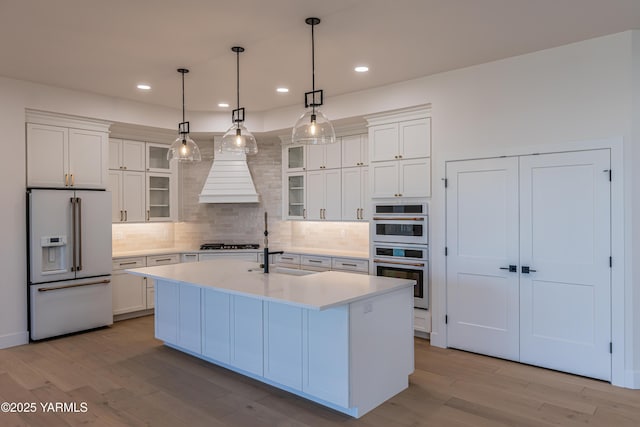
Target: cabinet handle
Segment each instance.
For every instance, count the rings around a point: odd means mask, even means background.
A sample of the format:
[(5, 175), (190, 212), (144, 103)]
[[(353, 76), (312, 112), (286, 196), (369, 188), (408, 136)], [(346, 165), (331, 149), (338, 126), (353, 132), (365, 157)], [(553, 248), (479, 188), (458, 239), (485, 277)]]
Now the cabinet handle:
[(72, 174), (70, 175), (71, 181), (71, 186), (74, 186), (74, 174)]
[(306, 219), (306, 208), (304, 208), (303, 211), (303, 219)]
[(147, 210), (146, 215), (146, 220), (149, 221), (150, 219), (150, 210)]
[(356, 264), (348, 263), (341, 263), (342, 266), (354, 267), (354, 268), (358, 266)]
[(127, 167), (125, 166), (122, 168), (125, 170), (127, 170)]
[(65, 174), (65, 187), (68, 186), (68, 174)]
[(319, 260), (309, 259), (308, 262), (313, 263), (321, 263), (323, 262)]
[(123, 210), (120, 210), (120, 221), (122, 222), (124, 221), (123, 216)]
[(165, 258), (163, 259), (159, 259), (155, 260), (156, 264), (158, 262), (164, 262), (173, 260), (170, 258)]
[(360, 209), (358, 208), (355, 210), (357, 211), (356, 214), (356, 219), (360, 219)]
[(404, 195), (401, 193), (397, 196), (401, 197)]
[(121, 266), (132, 265), (137, 264), (137, 261), (133, 261), (131, 262), (122, 262), (118, 264)]
[(126, 209), (124, 212), (124, 221), (127, 222), (128, 218), (128, 214)]

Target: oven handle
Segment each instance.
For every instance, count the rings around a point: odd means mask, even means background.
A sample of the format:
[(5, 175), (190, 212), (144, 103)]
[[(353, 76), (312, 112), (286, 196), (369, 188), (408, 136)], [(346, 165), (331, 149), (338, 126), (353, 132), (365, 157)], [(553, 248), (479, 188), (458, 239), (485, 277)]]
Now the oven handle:
[(424, 267), (426, 265), (423, 263), (411, 263), (395, 261), (383, 260), (377, 259), (373, 259), (374, 263), (392, 264), (410, 266), (420, 267)]
[(378, 221), (424, 221), (424, 217), (374, 217), (373, 220)]

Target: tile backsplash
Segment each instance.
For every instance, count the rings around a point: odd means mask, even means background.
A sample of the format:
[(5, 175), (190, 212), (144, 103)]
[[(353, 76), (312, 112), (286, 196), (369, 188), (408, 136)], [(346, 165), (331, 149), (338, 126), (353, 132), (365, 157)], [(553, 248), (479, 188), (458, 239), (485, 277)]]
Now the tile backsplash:
[(369, 236), (368, 223), (287, 221), (282, 221), (282, 192), (281, 147), (279, 138), (271, 137), (258, 139), (258, 155), (246, 157), (260, 200), (258, 204), (200, 204), (198, 198), (213, 161), (214, 141), (198, 139), (203, 161), (196, 164), (180, 164), (179, 199), (179, 223), (112, 224), (113, 252), (123, 252), (159, 248), (174, 248), (184, 250), (197, 249), (202, 242), (251, 243), (264, 244), (264, 211), (269, 213), (269, 247), (275, 250), (294, 247), (300, 248), (335, 249), (367, 252)]

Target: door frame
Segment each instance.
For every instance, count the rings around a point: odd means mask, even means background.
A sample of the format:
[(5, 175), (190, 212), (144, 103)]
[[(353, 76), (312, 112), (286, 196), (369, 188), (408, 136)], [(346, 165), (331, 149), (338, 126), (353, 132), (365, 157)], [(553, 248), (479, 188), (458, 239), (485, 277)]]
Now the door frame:
[(530, 146), (465, 150), (464, 152), (454, 152), (434, 153), (434, 181), (430, 217), (431, 225), (431, 271), (432, 331), (430, 336), (432, 345), (444, 348), (448, 347), (447, 328), (445, 318), (447, 305), (446, 292), (446, 192), (444, 186), (447, 162), (453, 161), (483, 159), (507, 156), (517, 156), (603, 149), (609, 149), (611, 154), (612, 181), (611, 186), (611, 252), (613, 260), (611, 271), (611, 337), (613, 344), (611, 379), (613, 385), (632, 388), (637, 387), (634, 371), (625, 367), (625, 356), (628, 348), (625, 335), (626, 325), (633, 324), (633, 312), (625, 301), (625, 295), (632, 295), (631, 272), (625, 269), (627, 252), (625, 248), (625, 195), (624, 187), (625, 175), (622, 137), (614, 137), (605, 139), (589, 140)]

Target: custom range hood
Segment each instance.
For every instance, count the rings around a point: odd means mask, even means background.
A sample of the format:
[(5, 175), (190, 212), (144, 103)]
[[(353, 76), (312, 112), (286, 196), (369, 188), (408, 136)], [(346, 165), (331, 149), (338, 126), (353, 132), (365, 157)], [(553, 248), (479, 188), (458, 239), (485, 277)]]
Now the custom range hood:
[(246, 153), (220, 152), (220, 141), (215, 137), (214, 149), (215, 153), (213, 163), (198, 200), (201, 203), (259, 203), (259, 196), (256, 191), (246, 160)]

